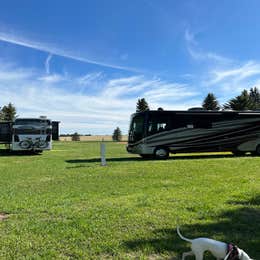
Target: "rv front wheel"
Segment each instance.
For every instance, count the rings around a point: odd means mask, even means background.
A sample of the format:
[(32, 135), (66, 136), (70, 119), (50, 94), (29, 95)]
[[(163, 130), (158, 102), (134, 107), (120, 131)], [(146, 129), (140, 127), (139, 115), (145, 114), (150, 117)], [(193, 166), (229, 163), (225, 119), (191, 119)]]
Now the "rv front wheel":
[(154, 154), (155, 158), (158, 159), (168, 159), (169, 157), (169, 152), (166, 148), (160, 147), (158, 148), (156, 148)]

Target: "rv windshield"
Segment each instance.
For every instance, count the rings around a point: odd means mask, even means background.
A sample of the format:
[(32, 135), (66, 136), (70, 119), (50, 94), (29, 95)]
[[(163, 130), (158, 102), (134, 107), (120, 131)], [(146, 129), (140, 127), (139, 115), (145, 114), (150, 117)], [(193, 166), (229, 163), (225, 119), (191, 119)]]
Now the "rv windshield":
[(131, 122), (129, 134), (129, 141), (132, 142), (136, 142), (142, 139), (143, 137), (144, 121), (144, 117), (142, 115), (138, 115), (133, 117)]
[(16, 119), (14, 123), (14, 125), (24, 125), (41, 126), (47, 126), (51, 125), (51, 124), (50, 120), (44, 119)]

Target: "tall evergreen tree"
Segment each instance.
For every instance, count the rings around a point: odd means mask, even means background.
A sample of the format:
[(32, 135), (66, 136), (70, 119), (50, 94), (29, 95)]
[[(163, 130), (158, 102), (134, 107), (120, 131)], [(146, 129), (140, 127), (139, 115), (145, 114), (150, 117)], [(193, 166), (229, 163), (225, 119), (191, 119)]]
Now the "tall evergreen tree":
[(251, 108), (249, 108), (253, 110), (256, 109), (260, 109), (260, 95), (259, 91), (257, 87), (253, 87), (255, 88), (251, 88), (249, 92), (249, 97), (251, 104)]
[(17, 116), (16, 113), (16, 109), (12, 103), (8, 103), (10, 104), (4, 106), (3, 108), (2, 106), (0, 117), (1, 115), (1, 120), (6, 121), (14, 121)]
[(214, 94), (212, 93), (208, 93), (208, 94), (205, 98), (203, 102), (202, 107), (206, 110), (219, 110), (220, 108), (219, 104)]
[(251, 102), (250, 97), (247, 90), (243, 90), (241, 94), (238, 96), (230, 100), (225, 104), (224, 103), (224, 107), (225, 109), (240, 110), (250, 110), (252, 106)]
[(3, 113), (1, 107), (0, 108), (0, 121), (3, 121)]
[(119, 127), (117, 127), (114, 131), (112, 137), (113, 141), (121, 141), (122, 139), (122, 133)]
[(148, 110), (149, 110), (149, 106), (145, 99), (146, 98), (140, 98), (142, 99), (138, 99), (136, 107), (136, 112), (142, 112)]

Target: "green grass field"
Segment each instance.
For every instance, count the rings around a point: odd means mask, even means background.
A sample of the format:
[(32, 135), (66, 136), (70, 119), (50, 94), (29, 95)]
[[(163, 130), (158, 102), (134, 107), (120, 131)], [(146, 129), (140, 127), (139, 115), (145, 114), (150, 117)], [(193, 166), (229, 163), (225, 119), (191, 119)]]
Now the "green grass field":
[[(163, 161), (143, 160), (137, 156), (126, 153), (124, 144), (107, 142), (106, 146), (107, 152), (107, 166), (101, 168), (99, 157), (99, 142), (55, 142), (53, 150), (39, 155), (9, 155), (2, 151), (0, 155), (0, 213), (8, 214), (8, 218), (0, 223), (0, 259), (180, 259), (181, 252), (189, 250), (189, 245), (176, 235), (176, 223), (180, 223), (182, 233), (188, 237), (206, 236), (219, 240), (236, 243), (255, 259), (260, 259), (260, 157), (245, 156), (237, 157), (227, 154), (197, 154), (172, 156), (169, 160)], [(209, 253), (205, 259), (215, 259)]]

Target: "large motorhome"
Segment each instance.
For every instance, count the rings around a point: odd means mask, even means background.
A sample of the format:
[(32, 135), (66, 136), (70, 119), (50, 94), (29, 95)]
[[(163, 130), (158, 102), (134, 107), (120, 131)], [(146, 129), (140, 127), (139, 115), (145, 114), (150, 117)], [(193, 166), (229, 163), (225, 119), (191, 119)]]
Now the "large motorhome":
[(10, 150), (15, 151), (28, 151), (41, 152), (44, 150), (52, 150), (52, 140), (58, 140), (58, 126), (59, 122), (55, 121), (52, 122), (51, 120), (44, 117), (39, 118), (18, 118), (13, 122), (0, 122), (0, 143), (5, 144)]
[(152, 157), (164, 159), (168, 158), (169, 153), (196, 152), (230, 151), (236, 154), (242, 154), (249, 152), (260, 155), (260, 112), (256, 111), (216, 111), (194, 110), (186, 111), (147, 111), (133, 114), (131, 118), (127, 149), (128, 152), (138, 154), (144, 157)]

